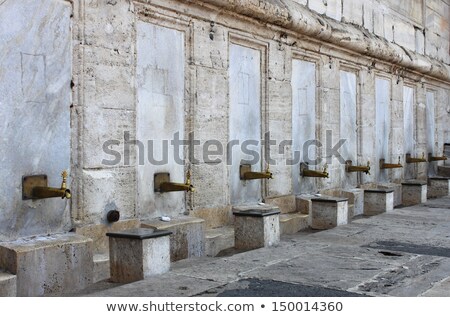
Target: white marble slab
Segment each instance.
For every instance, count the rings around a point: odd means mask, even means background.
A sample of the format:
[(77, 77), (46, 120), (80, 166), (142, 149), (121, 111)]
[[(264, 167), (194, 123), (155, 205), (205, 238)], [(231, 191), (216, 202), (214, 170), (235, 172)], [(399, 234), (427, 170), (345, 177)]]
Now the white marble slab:
[[(249, 48), (238, 45), (230, 44), (230, 107), (229, 130), (229, 141), (235, 140), (239, 142), (239, 146), (233, 146), (230, 154), (232, 155), (230, 170), (231, 202), (233, 204), (253, 203), (261, 200), (261, 180), (254, 180), (244, 181), (240, 180), (239, 168), (240, 164), (244, 163), (248, 160), (253, 160), (252, 165), (252, 171), (260, 171), (266, 167), (262, 165), (261, 158), (261, 75), (260, 71), (261, 55), (259, 50)], [(245, 141), (256, 142), (253, 144), (248, 143), (247, 149), (254, 152), (259, 156), (259, 160), (254, 160), (255, 155), (244, 153), (242, 146)]]
[(70, 214), (68, 201), (57, 198), (33, 201), (29, 200), (22, 201), (22, 175), (47, 174), (50, 186), (59, 187), (61, 183), (61, 171), (70, 169), (70, 116), (71, 94), (70, 83), (72, 72), (71, 19), (71, 4), (65, 1), (45, 0), (38, 1), (30, 0), (17, 1), (7, 0), (0, 3), (0, 167), (0, 180), (0, 240), (11, 240), (21, 236), (26, 236), (56, 232), (70, 225)]
[[(292, 147), (293, 159), (296, 159), (296, 155), (300, 155), (300, 161), (292, 167), (293, 190), (295, 194), (315, 192), (315, 184), (313, 179), (300, 176), (300, 163), (304, 161), (304, 158), (308, 158), (313, 161), (316, 157), (316, 147), (312, 146), (308, 147), (308, 153), (304, 153), (304, 146), (309, 141), (316, 139), (316, 71), (316, 67), (315, 63), (294, 59), (292, 62), (292, 129), (293, 146)], [(314, 165), (309, 168), (315, 169)]]
[[(390, 163), (389, 138), (391, 126), (390, 103), (390, 81), (386, 79), (376, 78), (375, 91), (376, 115), (376, 148), (377, 160), (375, 163), (376, 168), (379, 168), (379, 159), (385, 159), (386, 163)], [(379, 169), (378, 177), (378, 181), (387, 181), (387, 172)]]
[(179, 146), (179, 153), (174, 156), (174, 148), (171, 144), (175, 133), (179, 133), (179, 139), (184, 140), (184, 113), (185, 65), (184, 34), (179, 31), (143, 22), (137, 22), (137, 117), (136, 122), (137, 128), (137, 140), (143, 143), (144, 153), (137, 153), (138, 174), (137, 181), (137, 210), (142, 218), (151, 218), (164, 215), (175, 216), (185, 211), (185, 192), (154, 193), (154, 173), (170, 173), (170, 181), (182, 183), (185, 181), (184, 153), (183, 148)]

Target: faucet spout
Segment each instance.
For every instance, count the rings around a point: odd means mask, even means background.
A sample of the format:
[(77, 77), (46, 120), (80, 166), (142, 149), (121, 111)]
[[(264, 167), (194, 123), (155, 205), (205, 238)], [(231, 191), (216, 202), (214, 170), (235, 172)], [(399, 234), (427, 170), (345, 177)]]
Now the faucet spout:
[(426, 160), (424, 153), (422, 153), (422, 157), (420, 158), (412, 157), (410, 153), (407, 153), (406, 156), (406, 163), (409, 164), (416, 163), (427, 162), (427, 158)]
[[(46, 186), (34, 186), (31, 190), (31, 199), (41, 199), (59, 197), (63, 199), (66, 198), (66, 199), (70, 199), (71, 197), (71, 193), (69, 189), (67, 189), (67, 178), (68, 174), (67, 171), (63, 171), (61, 175), (62, 176), (62, 180), (61, 187), (59, 188), (50, 187)], [(45, 184), (43, 185), (46, 185), (46, 181)]]
[(326, 178), (329, 178), (329, 175), (327, 171), (327, 164), (325, 164), (323, 169), (322, 171), (310, 170), (308, 164), (306, 163), (301, 163), (300, 170), (300, 172), (301, 176), (306, 177)]
[(401, 163), (400, 162), (400, 155), (398, 158), (398, 162), (397, 164), (389, 163), (385, 163), (385, 161), (384, 159), (380, 159), (380, 169), (390, 169), (401, 168), (403, 167)]
[(367, 166), (353, 166), (351, 160), (347, 160), (346, 163), (346, 171), (349, 172), (363, 172), (366, 174), (370, 175), (370, 161), (367, 162)]
[(448, 159), (445, 155), (443, 156), (432, 156), (432, 155), (430, 152), (428, 155), (428, 160), (429, 162), (436, 161), (446, 160)]
[(191, 183), (191, 172), (189, 169), (186, 174), (186, 179), (185, 183), (181, 183), (171, 182), (169, 173), (161, 173), (155, 174), (154, 179), (154, 191), (162, 193), (169, 192), (183, 191), (190, 192), (195, 192), (195, 187)]
[(160, 185), (160, 192), (168, 192), (181, 191), (194, 192), (195, 190), (194, 186), (190, 184), (182, 183), (165, 182)]
[(267, 171), (261, 172), (251, 171), (251, 165), (247, 164), (241, 164), (240, 167), (240, 179), (243, 180), (267, 179), (272, 179), (273, 175), (270, 171), (268, 166), (266, 170)]
[(35, 187), (32, 192), (34, 197), (37, 199), (40, 199), (57, 197), (69, 199), (71, 198), (71, 193), (69, 189), (58, 188), (46, 187)]

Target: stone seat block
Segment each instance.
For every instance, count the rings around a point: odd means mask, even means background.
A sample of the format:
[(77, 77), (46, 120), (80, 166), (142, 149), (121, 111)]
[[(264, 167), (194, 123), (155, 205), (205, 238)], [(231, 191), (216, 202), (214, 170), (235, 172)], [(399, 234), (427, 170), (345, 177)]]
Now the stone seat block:
[(233, 207), (233, 214), (235, 217), (235, 249), (248, 250), (264, 247), (267, 247), (277, 245), (280, 240), (280, 227), (279, 218), (280, 210), (276, 207), (269, 205), (257, 205), (253, 206), (239, 206)]
[(111, 232), (107, 233), (109, 240), (111, 282), (128, 283), (144, 279), (144, 278), (168, 272), (170, 268), (170, 243), (169, 236), (172, 232), (165, 230), (157, 230), (149, 228), (137, 228), (116, 232)]

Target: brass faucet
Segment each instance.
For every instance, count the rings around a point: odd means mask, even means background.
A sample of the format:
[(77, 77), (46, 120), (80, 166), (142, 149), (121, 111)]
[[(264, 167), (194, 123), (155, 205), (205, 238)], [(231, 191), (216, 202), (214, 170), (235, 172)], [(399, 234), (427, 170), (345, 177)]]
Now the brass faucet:
[(424, 152), (422, 152), (422, 156), (421, 158), (417, 158), (411, 157), (411, 154), (409, 153), (406, 154), (406, 163), (410, 164), (413, 163), (427, 162), (427, 158), (426, 160)]
[(61, 186), (60, 188), (56, 188), (44, 186), (37, 186), (32, 188), (32, 195), (33, 199), (40, 199), (58, 197), (69, 199), (71, 198), (71, 193), (69, 189), (67, 189), (67, 183), (66, 185), (68, 175), (67, 171), (63, 171), (61, 175), (62, 177), (62, 181)]
[(428, 154), (428, 161), (430, 162), (434, 161), (447, 160), (447, 157), (444, 155), (445, 156), (435, 157), (431, 155), (433, 154), (429, 153)]
[(404, 167), (402, 166), (400, 161), (401, 159), (399, 155), (398, 159), (398, 163), (397, 164), (389, 163), (385, 163), (385, 161), (384, 159), (380, 159), (380, 169), (389, 169), (400, 168)]
[(300, 168), (300, 172), (301, 176), (306, 177), (328, 178), (329, 178), (329, 175), (327, 171), (327, 166), (326, 162), (325, 164), (322, 171), (318, 171), (312, 170), (309, 169), (308, 163), (301, 163)]
[(266, 171), (262, 172), (257, 172), (251, 171), (251, 165), (249, 164), (241, 164), (240, 167), (240, 179), (243, 180), (265, 179), (271, 179), (273, 178), (273, 174), (271, 173), (269, 169), (269, 165), (267, 165)]
[(156, 178), (158, 174), (155, 174), (155, 191), (163, 193), (165, 192), (184, 191), (190, 192), (194, 192), (195, 190), (194, 186), (191, 183), (191, 172), (189, 169), (186, 174), (186, 179), (185, 183), (178, 183), (170, 182), (170, 175), (168, 174), (161, 174), (163, 175), (167, 175), (167, 178), (160, 182), (159, 187), (157, 189)]
[(346, 163), (346, 172), (363, 172), (369, 175), (370, 175), (370, 161), (367, 161), (367, 166), (353, 166), (351, 160), (347, 160)]

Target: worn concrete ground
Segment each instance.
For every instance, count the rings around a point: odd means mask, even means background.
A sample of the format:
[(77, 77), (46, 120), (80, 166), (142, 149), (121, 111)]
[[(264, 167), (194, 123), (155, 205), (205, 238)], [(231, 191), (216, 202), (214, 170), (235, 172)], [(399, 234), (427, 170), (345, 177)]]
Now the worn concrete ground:
[(169, 273), (137, 282), (119, 286), (106, 282), (95, 285), (91, 289), (76, 295), (101, 296), (145, 296), (149, 297), (204, 296), (375, 296), (450, 296), (450, 197), (428, 200), (425, 204), (396, 209), (385, 214), (353, 220), (350, 224), (323, 231), (315, 231), (309, 230), (283, 237), (279, 246), (259, 249), (241, 253), (230, 252), (222, 258), (200, 258), (184, 260), (173, 263)]

